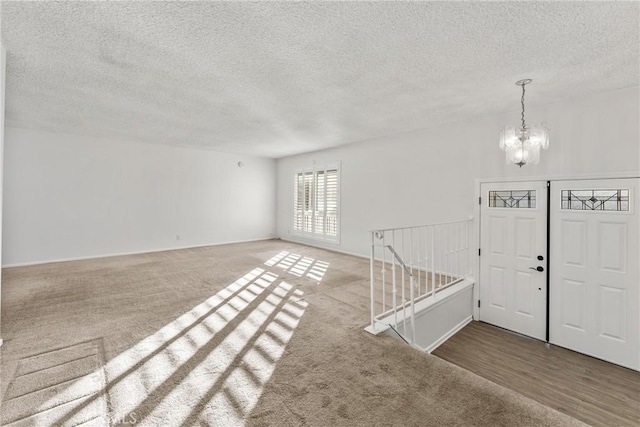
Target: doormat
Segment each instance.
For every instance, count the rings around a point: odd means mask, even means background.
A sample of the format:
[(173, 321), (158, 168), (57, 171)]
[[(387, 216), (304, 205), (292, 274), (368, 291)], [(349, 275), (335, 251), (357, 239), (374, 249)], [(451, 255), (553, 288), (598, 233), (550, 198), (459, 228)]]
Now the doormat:
[(30, 356), (19, 360), (15, 374), (8, 388), (2, 404), (2, 424), (14, 427), (23, 426), (108, 426), (107, 408), (104, 390), (105, 382), (103, 367), (103, 354), (102, 339), (96, 339)]

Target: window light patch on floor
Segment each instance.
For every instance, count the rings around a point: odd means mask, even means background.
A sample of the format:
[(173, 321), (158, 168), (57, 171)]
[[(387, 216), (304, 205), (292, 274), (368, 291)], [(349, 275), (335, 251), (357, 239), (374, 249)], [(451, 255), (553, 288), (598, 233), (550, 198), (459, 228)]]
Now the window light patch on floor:
[(293, 254), (286, 251), (281, 251), (270, 259), (264, 263), (267, 266), (272, 266), (280, 268), (297, 277), (306, 277), (320, 284), (329, 266), (329, 263), (308, 257), (303, 257), (297, 254)]
[[(107, 383), (98, 394), (68, 405), (62, 415), (53, 420), (55, 425), (64, 425), (75, 418), (99, 396), (108, 394), (111, 404), (111, 421), (116, 423), (120, 420), (154, 423), (170, 420), (173, 425), (190, 425), (214, 419), (222, 425), (241, 425), (255, 406), (306, 309), (307, 303), (302, 300), (304, 293), (271, 272), (256, 268), (178, 318), (106, 363), (105, 368)], [(46, 403), (41, 408), (51, 406)]]

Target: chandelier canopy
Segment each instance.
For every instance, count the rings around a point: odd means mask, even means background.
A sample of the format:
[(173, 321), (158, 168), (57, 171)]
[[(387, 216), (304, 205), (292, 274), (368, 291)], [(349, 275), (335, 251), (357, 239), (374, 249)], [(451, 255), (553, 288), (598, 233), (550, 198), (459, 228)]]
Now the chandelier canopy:
[(538, 164), (540, 159), (540, 148), (547, 150), (549, 143), (548, 129), (541, 125), (527, 126), (525, 122), (525, 106), (524, 102), (525, 90), (525, 85), (531, 83), (532, 79), (524, 79), (516, 82), (515, 84), (522, 87), (521, 106), (522, 106), (521, 121), (521, 125), (519, 128), (509, 127), (504, 128), (500, 137), (500, 147), (506, 154), (506, 162), (515, 164), (521, 167), (526, 164)]

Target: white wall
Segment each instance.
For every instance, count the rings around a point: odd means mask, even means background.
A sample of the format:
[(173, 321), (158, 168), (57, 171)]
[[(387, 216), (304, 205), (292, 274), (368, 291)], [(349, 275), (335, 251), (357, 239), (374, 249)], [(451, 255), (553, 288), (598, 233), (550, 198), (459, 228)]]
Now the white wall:
[[(11, 265), (203, 245), (267, 238), (275, 234), (275, 183), (276, 161), (271, 159), (144, 143), (108, 140), (11, 128), (7, 128), (5, 142), (3, 264)], [(241, 169), (237, 165), (239, 160), (245, 164)]]
[(292, 221), (293, 174), (296, 169), (316, 163), (342, 161), (341, 196), (341, 241), (339, 245), (322, 244), (318, 245), (353, 253), (368, 254), (369, 229), (415, 225), (468, 218), (474, 211), (474, 182), (476, 178), (575, 175), (588, 175), (624, 172), (638, 172), (640, 168), (640, 102), (638, 86), (595, 95), (575, 101), (538, 106), (527, 105), (527, 121), (532, 124), (543, 122), (549, 127), (551, 136), (549, 149), (542, 152), (539, 166), (528, 165), (520, 169), (514, 165), (507, 165), (498, 146), (500, 129), (508, 125), (519, 125), (520, 111), (515, 111), (505, 115), (479, 118), (472, 120), (424, 130), (395, 135), (323, 151), (284, 158), (278, 160), (278, 233), (283, 239), (296, 240), (290, 233)]

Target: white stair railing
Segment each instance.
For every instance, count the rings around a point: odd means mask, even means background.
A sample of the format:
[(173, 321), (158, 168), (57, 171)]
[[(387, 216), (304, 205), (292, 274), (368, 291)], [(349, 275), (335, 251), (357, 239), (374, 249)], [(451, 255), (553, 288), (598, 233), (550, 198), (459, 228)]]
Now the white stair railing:
[(416, 303), (426, 299), (437, 300), (439, 292), (471, 275), (471, 265), (470, 240), (472, 220), (468, 220), (418, 226), (375, 230), (371, 232), (370, 280), (371, 290), (371, 325), (367, 330), (374, 333), (391, 327), (412, 345), (416, 345), (416, 330), (415, 325)]

